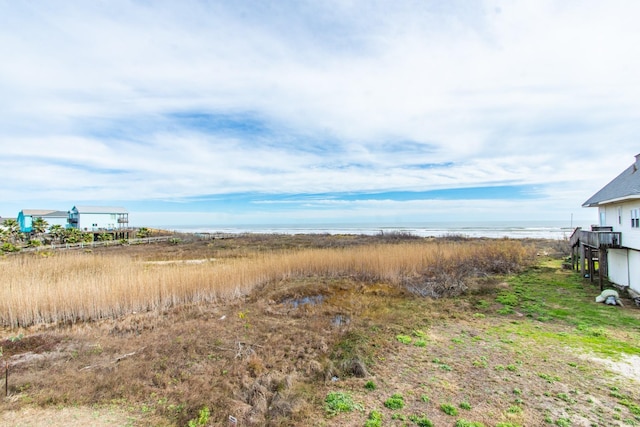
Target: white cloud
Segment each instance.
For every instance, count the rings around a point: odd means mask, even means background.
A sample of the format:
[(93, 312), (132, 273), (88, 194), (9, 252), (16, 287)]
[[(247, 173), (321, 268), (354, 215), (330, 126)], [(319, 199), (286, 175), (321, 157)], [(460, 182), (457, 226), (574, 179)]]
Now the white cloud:
[[(425, 1), (377, 2), (351, 1), (299, 2), (157, 2), (147, 4), (125, 0), (105, 3), (45, 2), (0, 4), (0, 128), (0, 162), (7, 185), (0, 187), (2, 200), (32, 202), (44, 199), (77, 200), (84, 197), (109, 200), (167, 199), (243, 191), (294, 193), (345, 191), (423, 190), (505, 184), (543, 186), (548, 202), (562, 199), (580, 203), (629, 165), (639, 150), (640, 58), (634, 53), (640, 41), (640, 28), (634, 20), (640, 9), (635, 2), (518, 1), (452, 2)], [(175, 112), (248, 115), (265, 124), (267, 132), (222, 134), (210, 129), (185, 127), (169, 116)], [(446, 164), (420, 169), (415, 165)]]

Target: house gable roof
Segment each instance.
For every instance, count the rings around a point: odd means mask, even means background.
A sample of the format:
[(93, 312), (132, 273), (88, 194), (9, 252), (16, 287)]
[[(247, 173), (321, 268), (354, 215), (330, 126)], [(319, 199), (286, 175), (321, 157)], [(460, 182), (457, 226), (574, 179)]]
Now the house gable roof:
[(121, 207), (99, 206), (74, 206), (73, 210), (77, 211), (78, 213), (93, 214), (124, 214), (129, 212), (125, 208)]
[(52, 212), (42, 215), (42, 218), (68, 218), (68, 212), (66, 211), (52, 211)]
[(636, 157), (636, 162), (629, 167), (581, 205), (584, 207), (593, 207), (626, 199), (631, 199), (640, 198), (640, 153)]
[(27, 216), (47, 218), (68, 218), (68, 212), (64, 211), (45, 209), (24, 209), (21, 211), (23, 216)]
[(56, 212), (56, 210), (46, 209), (24, 209), (21, 211), (24, 216), (41, 216), (50, 214)]

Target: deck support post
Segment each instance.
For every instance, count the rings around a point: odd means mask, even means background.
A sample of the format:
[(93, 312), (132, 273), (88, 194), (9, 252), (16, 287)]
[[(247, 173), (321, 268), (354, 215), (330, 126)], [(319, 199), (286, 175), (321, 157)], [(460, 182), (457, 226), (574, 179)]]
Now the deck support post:
[(600, 291), (604, 290), (604, 277), (608, 275), (608, 265), (607, 252), (606, 248), (600, 247), (599, 250), (599, 279)]
[(592, 267), (590, 271), (590, 278), (592, 283), (595, 282), (596, 267), (595, 263), (596, 263), (597, 250), (593, 248), (590, 248), (591, 262)]

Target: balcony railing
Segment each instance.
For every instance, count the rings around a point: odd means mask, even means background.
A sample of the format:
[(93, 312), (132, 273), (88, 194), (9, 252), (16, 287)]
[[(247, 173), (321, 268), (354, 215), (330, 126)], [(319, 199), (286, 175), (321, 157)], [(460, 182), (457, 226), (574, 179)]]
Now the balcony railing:
[(574, 246), (580, 243), (595, 248), (620, 248), (622, 243), (621, 240), (621, 232), (605, 231), (585, 231), (577, 228), (572, 235), (570, 239), (571, 246)]

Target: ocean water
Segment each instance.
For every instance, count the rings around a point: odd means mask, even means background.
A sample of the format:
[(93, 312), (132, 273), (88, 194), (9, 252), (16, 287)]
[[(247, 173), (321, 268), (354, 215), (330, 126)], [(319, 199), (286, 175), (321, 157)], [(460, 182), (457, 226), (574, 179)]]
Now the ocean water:
[(335, 234), (374, 235), (384, 233), (408, 233), (422, 237), (439, 237), (451, 235), (457, 235), (466, 237), (509, 238), (518, 239), (533, 238), (561, 240), (570, 238), (575, 226), (548, 221), (531, 222), (519, 222), (437, 223), (386, 225), (368, 224), (316, 224), (304, 225), (300, 224), (290, 225), (283, 224), (273, 225), (260, 225), (214, 226), (210, 225), (184, 226), (169, 225), (160, 228), (187, 233), (212, 233), (235, 234), (251, 233), (270, 234)]

